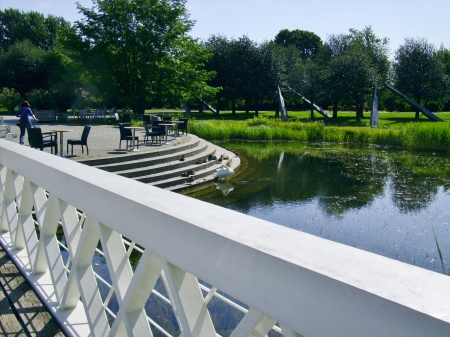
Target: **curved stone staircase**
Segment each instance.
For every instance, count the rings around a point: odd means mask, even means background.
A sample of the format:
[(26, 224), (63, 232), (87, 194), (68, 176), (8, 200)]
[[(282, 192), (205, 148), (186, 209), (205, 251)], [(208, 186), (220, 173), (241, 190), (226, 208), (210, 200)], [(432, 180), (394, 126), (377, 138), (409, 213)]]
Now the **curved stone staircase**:
[[(181, 142), (180, 142), (146, 151), (134, 152), (118, 155), (88, 159), (81, 159), (76, 161), (91, 166), (148, 184), (173, 191), (180, 191), (191, 187), (197, 185), (213, 181), (217, 170), (221, 169), (224, 165), (228, 166), (236, 171), (240, 164), (240, 158), (232, 152), (215, 145), (200, 138), (190, 134), (183, 137)], [(222, 161), (218, 160), (222, 155)], [(218, 159), (210, 158), (214, 156)], [(185, 160), (180, 160), (183, 156)]]

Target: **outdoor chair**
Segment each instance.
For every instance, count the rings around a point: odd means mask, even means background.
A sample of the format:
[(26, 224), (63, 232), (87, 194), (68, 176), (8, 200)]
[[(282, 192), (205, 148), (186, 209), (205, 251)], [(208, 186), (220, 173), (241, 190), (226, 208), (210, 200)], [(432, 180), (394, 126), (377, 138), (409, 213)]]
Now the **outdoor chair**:
[(182, 131), (185, 134), (187, 134), (187, 128), (188, 118), (179, 118), (179, 121), (183, 121), (183, 123), (179, 123), (178, 126), (178, 132)]
[[(121, 141), (124, 140), (126, 141), (126, 148), (127, 150), (129, 146), (128, 143), (129, 141), (132, 145), (133, 135), (131, 129), (125, 129), (126, 126), (131, 126), (131, 124), (127, 123), (120, 123), (119, 125), (120, 133), (120, 137), (119, 148), (121, 148)], [(136, 137), (134, 138), (137, 144), (137, 148), (139, 148), (139, 138), (138, 136), (134, 136)]]
[[(158, 134), (160, 142), (161, 144), (161, 139), (163, 138), (167, 138), (167, 127), (165, 126), (158, 126), (157, 128), (159, 135)], [(160, 121), (159, 123), (161, 123)]]
[(126, 113), (122, 114), (121, 124), (122, 123), (131, 123), (131, 114), (127, 113)]
[(70, 143), (71, 147), (71, 155), (73, 155), (73, 146), (76, 145), (81, 145), (82, 149), (82, 153), (84, 153), (84, 146), (86, 146), (87, 150), (87, 155), (89, 155), (89, 151), (87, 143), (88, 136), (91, 129), (91, 126), (84, 126), (84, 128), (82, 134), (81, 139), (68, 139), (67, 142), (67, 146), (66, 153), (68, 153), (68, 148)]
[(147, 115), (145, 114), (143, 115), (142, 116), (143, 122), (151, 123), (151, 116), (147, 114)]
[(43, 133), (40, 127), (36, 128), (27, 128), (28, 140), (30, 147), (33, 148), (40, 149), (42, 152), (44, 147), (51, 147), (51, 152), (53, 155), (53, 146), (55, 149), (55, 154), (58, 154), (57, 136), (57, 132), (47, 132)]
[[(159, 137), (159, 128), (157, 127), (150, 128), (149, 125), (150, 124), (145, 121), (144, 122), (145, 132), (145, 136), (144, 141), (146, 145), (148, 141), (149, 136), (151, 139), (153, 143), (154, 138)], [(160, 137), (159, 139), (159, 143), (161, 143)]]

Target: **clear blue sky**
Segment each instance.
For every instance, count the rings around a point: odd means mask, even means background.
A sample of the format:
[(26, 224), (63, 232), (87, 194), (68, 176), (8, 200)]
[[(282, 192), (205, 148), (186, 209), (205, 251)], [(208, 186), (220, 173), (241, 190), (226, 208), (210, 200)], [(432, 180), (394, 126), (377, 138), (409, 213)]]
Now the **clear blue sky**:
[[(260, 42), (273, 39), (280, 30), (286, 28), (290, 30), (297, 29), (312, 31), (325, 40), (330, 33), (345, 33), (350, 28), (362, 29), (370, 24), (378, 37), (389, 37), (391, 50), (395, 51), (403, 41), (405, 37), (424, 37), (438, 48), (442, 44), (450, 50), (450, 0), (304, 0), (188, 0), (186, 5), (191, 16), (196, 23), (190, 35), (206, 40), (211, 34), (221, 34), (231, 38), (236, 38), (245, 35), (255, 41)], [(68, 21), (72, 22), (80, 18), (74, 0), (0, 0), (0, 9), (13, 8), (25, 11), (31, 10), (63, 17)], [(92, 0), (79, 0), (80, 5), (91, 8)]]

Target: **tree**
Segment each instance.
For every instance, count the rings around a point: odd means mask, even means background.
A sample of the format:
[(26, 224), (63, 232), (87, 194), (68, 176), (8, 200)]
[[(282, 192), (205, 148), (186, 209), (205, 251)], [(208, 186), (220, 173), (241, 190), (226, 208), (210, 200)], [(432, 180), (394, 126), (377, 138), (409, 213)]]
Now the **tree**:
[[(445, 46), (441, 45), (440, 49), (438, 51), (438, 56), (444, 66), (445, 72), (447, 75), (449, 79), (450, 77), (450, 50), (443, 47)], [(450, 97), (449, 97), (444, 107), (445, 110), (450, 110)]]
[[(278, 84), (284, 99), (289, 102), (289, 106), (299, 105), (303, 103), (303, 100), (295, 93), (291, 90), (292, 85), (289, 80), (290, 75), (301, 59), (299, 50), (295, 46), (291, 45), (287, 46), (277, 45), (273, 41), (267, 44), (268, 51), (270, 52), (270, 58), (271, 64), (270, 68), (271, 80), (276, 89)], [(276, 112), (275, 117), (279, 117), (279, 105), (276, 103)], [(275, 100), (278, 101), (278, 96)]]
[(27, 40), (16, 43), (10, 47), (8, 51), (0, 54), (0, 87), (14, 88), (21, 96), (30, 100), (34, 107), (56, 108), (61, 111), (66, 111), (72, 104), (75, 98), (76, 76), (68, 76), (71, 61), (61, 51), (56, 48), (48, 51), (36, 46)]
[(0, 51), (8, 52), (9, 48), (19, 42), (26, 40), (30, 41), (32, 44), (47, 51), (56, 45), (59, 33), (61, 29), (66, 29), (70, 27), (70, 23), (66, 21), (62, 18), (49, 15), (47, 17), (37, 12), (32, 11), (28, 12), (20, 12), (19, 10), (10, 8), (3, 11), (0, 10)]
[(18, 93), (13, 89), (8, 88), (4, 87), (0, 93), (0, 106), (5, 109), (9, 111), (14, 111), (14, 110), (19, 104), (22, 99), (22, 98), (19, 93)]
[(219, 115), (224, 100), (231, 100), (232, 106), (232, 113), (236, 114), (236, 102), (239, 97), (239, 90), (241, 85), (239, 69), (241, 59), (238, 58), (234, 49), (235, 41), (228, 40), (225, 36), (219, 35), (213, 35), (203, 44), (208, 48), (210, 48), (212, 52), (212, 56), (206, 64), (206, 69), (215, 73), (216, 74), (209, 82), (210, 85), (221, 89), (216, 93), (216, 111)]
[[(445, 71), (444, 65), (438, 55), (436, 48), (424, 38), (406, 38), (403, 44), (396, 51), (393, 66), (395, 77), (395, 84), (396, 88), (405, 94), (412, 97), (418, 104), (429, 103), (436, 103), (442, 105), (448, 100), (450, 87), (449, 78)], [(420, 112), (416, 108), (416, 118), (419, 118)]]
[(311, 120), (314, 120), (314, 106), (323, 96), (323, 75), (321, 67), (315, 62), (310, 60), (298, 60), (297, 64), (292, 70), (289, 75), (289, 82), (292, 87), (299, 91), (303, 95), (310, 101), (310, 116)]
[(319, 61), (326, 65), (325, 75), (328, 95), (333, 104), (333, 117), (337, 117), (337, 106), (338, 102), (344, 99), (356, 106), (356, 116), (358, 121), (362, 118), (364, 105), (367, 101), (374, 86), (381, 87), (386, 81), (388, 74), (390, 64), (388, 58), (388, 38), (381, 39), (377, 37), (370, 26), (360, 31), (351, 28), (348, 34), (343, 34), (331, 35), (326, 42), (322, 52), (320, 56)]
[(294, 30), (290, 31), (287, 29), (282, 29), (276, 36), (274, 40), (274, 44), (285, 46), (285, 47), (294, 45), (299, 51), (302, 59), (314, 59), (316, 56), (322, 44), (321, 38), (312, 32), (300, 30)]
[(276, 82), (272, 68), (273, 64), (272, 54), (268, 43), (258, 44), (247, 37), (243, 36), (237, 39), (229, 40), (221, 36), (213, 36), (204, 44), (213, 49), (213, 57), (207, 62), (207, 69), (216, 72), (216, 77), (211, 80), (210, 84), (220, 86), (222, 90), (217, 95), (217, 110), (219, 111), (223, 104), (231, 104), (232, 111), (235, 113), (238, 100), (245, 100), (246, 104), (246, 112), (249, 113), (251, 103), (254, 104), (256, 115), (258, 112), (259, 103), (266, 98), (270, 91), (275, 92)]
[(188, 18), (184, 0), (93, 0), (94, 5), (92, 9), (85, 8), (78, 4), (78, 8), (85, 17), (75, 23), (75, 34), (69, 34), (65, 41), (66, 46), (80, 51), (82, 59), (92, 66), (88, 68), (86, 82), (94, 81), (106, 99), (127, 106), (140, 113), (154, 101), (169, 103), (176, 101), (180, 103), (194, 97), (210, 94), (215, 90), (204, 83), (214, 75), (201, 69), (209, 56), (209, 51), (186, 34), (194, 24)]
[(359, 121), (362, 119), (364, 106), (370, 96), (375, 83), (374, 79), (376, 75), (376, 71), (371, 65), (369, 58), (360, 50), (356, 49), (346, 53), (339, 57), (333, 65), (337, 68), (339, 73), (347, 77), (342, 80), (344, 92), (343, 98), (355, 105), (356, 109), (356, 120)]
[(346, 82), (346, 76), (342, 72), (343, 68), (339, 66), (340, 61), (340, 57), (346, 50), (348, 42), (348, 36), (344, 34), (330, 34), (325, 42), (318, 59), (324, 68), (324, 88), (327, 98), (331, 103), (333, 107), (333, 118), (337, 118), (338, 106), (345, 93), (344, 85)]
[(0, 54), (0, 86), (3, 87), (15, 88), (15, 90), (23, 96), (33, 88), (45, 88), (47, 84), (48, 75), (52, 68), (52, 66), (48, 61), (46, 51), (34, 45), (29, 40), (24, 40), (13, 45), (9, 48), (8, 52)]

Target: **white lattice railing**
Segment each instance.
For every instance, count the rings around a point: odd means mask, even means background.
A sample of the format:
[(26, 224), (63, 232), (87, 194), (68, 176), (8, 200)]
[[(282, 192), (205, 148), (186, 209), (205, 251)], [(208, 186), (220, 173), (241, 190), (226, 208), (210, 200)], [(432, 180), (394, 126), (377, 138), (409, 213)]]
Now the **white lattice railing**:
[[(133, 335), (138, 336), (166, 335), (199, 336), (217, 336), (210, 300), (219, 301), (241, 313), (230, 336), (264, 336), (268, 334), (293, 336), (448, 336), (450, 329), (450, 278), (439, 274), (316, 237), (137, 182), (4, 140), (0, 140), (0, 242), (32, 284), (68, 334), (79, 336)], [(158, 308), (175, 317), (175, 331), (167, 331), (167, 317), (152, 314)]]

